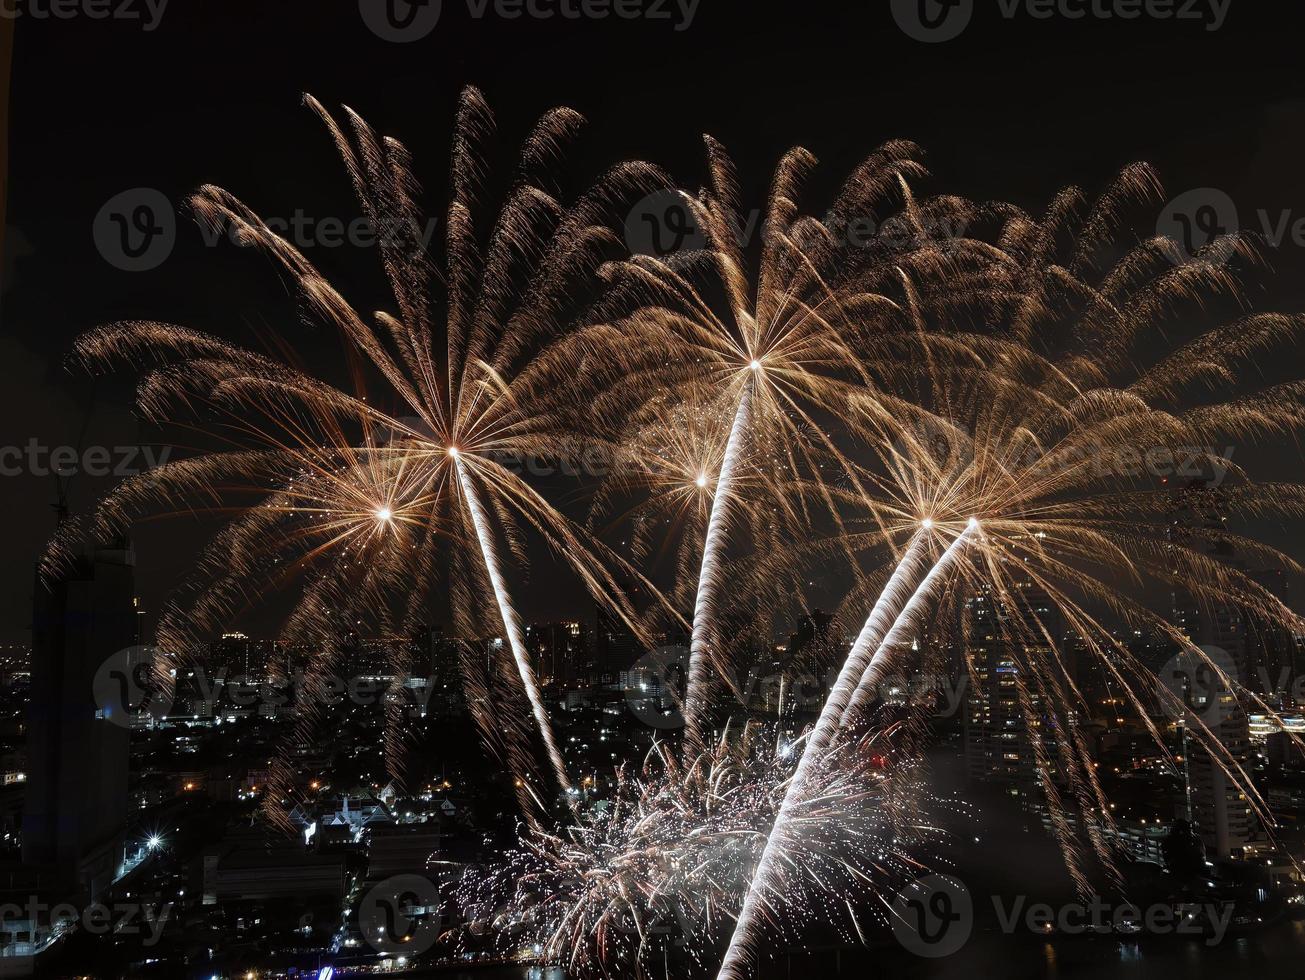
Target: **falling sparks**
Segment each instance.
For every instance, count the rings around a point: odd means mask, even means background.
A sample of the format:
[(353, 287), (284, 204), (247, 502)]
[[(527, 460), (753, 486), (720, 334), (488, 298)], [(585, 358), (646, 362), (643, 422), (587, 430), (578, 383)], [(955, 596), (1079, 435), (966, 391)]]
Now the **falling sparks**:
[[(467, 639), (462, 667), (472, 713), (489, 748), (508, 759), (527, 818), (539, 820), (571, 785), (524, 642), (508, 579), (509, 565), (524, 561), (523, 534), (534, 533), (573, 568), (587, 590), (641, 636), (642, 628), (616, 582), (640, 576), (556, 511), (511, 465), (512, 459), (561, 457), (581, 447), (579, 393), (559, 380), (576, 375), (588, 348), (562, 335), (555, 323), (567, 308), (569, 287), (594, 265), (617, 201), (646, 189), (658, 176), (650, 166), (631, 163), (615, 167), (573, 205), (545, 191), (556, 156), (582, 125), (579, 115), (563, 108), (544, 115), (524, 144), (515, 181), (485, 243), (475, 216), (484, 142), (493, 120), (478, 92), (469, 88), (461, 99), (455, 131), (444, 267), (437, 269), (426, 254), (407, 151), (347, 109), (343, 124), (310, 97), (307, 101), (335, 141), (367, 218), (389, 232), (377, 242), (396, 310), (364, 317), (294, 247), (224, 189), (204, 186), (191, 201), (200, 221), (234, 230), (275, 259), (298, 287), (312, 317), (338, 331), (358, 387), (353, 392), (306, 374), (286, 359), (259, 354), (187, 328), (157, 323), (123, 323), (94, 330), (76, 344), (80, 360), (94, 367), (125, 361), (150, 365), (138, 397), (142, 411), (155, 422), (183, 424), (190, 409), (202, 403), (235, 446), (166, 464), (118, 486), (89, 521), (91, 533), (108, 534), (141, 516), (176, 510), (236, 514), (201, 560), (193, 579), (170, 600), (159, 625), (159, 648), (176, 656), (263, 592), (300, 576), (303, 597), (284, 627), (282, 640), (323, 650), (315, 669), (329, 673), (344, 632), (366, 622), (383, 635), (407, 635), (429, 621), (435, 584), (442, 579), (452, 600), (455, 634)], [(50, 549), (48, 569), (61, 562), (86, 526), (72, 522)], [(499, 659), (487, 663), (470, 638), (506, 637)], [(384, 382), (385, 397), (365, 391), (361, 360)], [(552, 779), (536, 774), (537, 747), (542, 747)]]
[[(793, 768), (775, 730), (753, 724), (738, 732), (726, 731), (685, 769), (659, 744), (636, 771), (621, 770), (607, 806), (557, 834), (529, 834), (503, 864), (487, 870), (473, 869), (466, 874), (453, 897), (471, 924), (463, 940), (472, 946), (485, 934), (499, 950), (533, 949), (538, 962), (561, 965), (576, 976), (661, 975), (669, 956), (673, 970), (712, 970), (718, 941), (730, 928)], [(858, 920), (843, 898), (869, 890), (889, 894), (921, 872), (914, 854), (936, 847), (943, 833), (921, 815), (929, 809), (960, 809), (955, 802), (929, 799), (910, 758), (898, 759), (888, 732), (854, 746), (812, 771), (808, 795), (791, 813), (785, 845), (801, 848), (802, 861), (787, 863), (760, 904), (796, 938), (808, 927), (836, 928), (844, 940), (856, 942), (866, 927), (887, 925), (887, 907), (870, 905)]]
[[(648, 164), (620, 164), (572, 203), (552, 193), (555, 160), (581, 123), (569, 109), (547, 113), (524, 142), (515, 178), (491, 224), (479, 219), (491, 115), (471, 89), (459, 103), (442, 262), (427, 256), (408, 152), (347, 109), (341, 121), (309, 98), (338, 148), (367, 219), (390, 231), (378, 243), (392, 309), (364, 316), (288, 242), (225, 190), (205, 186), (192, 200), (197, 217), (265, 250), (299, 290), (311, 319), (341, 336), (350, 387), (185, 327), (139, 321), (102, 327), (77, 342), (83, 363), (143, 365), (138, 402), (149, 420), (199, 428), (220, 445), (123, 481), (86, 520), (62, 527), (44, 566), (51, 572), (85, 534), (108, 535), (143, 517), (212, 512), (227, 520), (162, 613), (158, 644), (172, 658), (271, 589), (296, 589), (282, 639), (322, 651), (314, 675), (323, 676), (362, 627), (402, 637), (428, 624), (436, 591), (449, 595), (466, 701), (486, 747), (506, 762), (526, 827), (502, 866), (467, 874), (457, 896), (474, 923), (466, 935), (598, 977), (664, 962), (674, 935), (696, 968), (732, 980), (753, 976), (764, 935), (835, 922), (855, 942), (936, 841), (918, 766), (920, 717), (890, 719), (873, 708), (885, 672), (919, 666), (921, 636), (949, 632), (970, 658), (963, 603), (979, 594), (993, 604), (993, 633), (1011, 654), (1018, 705), (1031, 731), (1045, 718), (1059, 737), (1031, 744), (1054, 829), (1080, 887), (1090, 857), (1112, 870), (1109, 804), (1073, 715), (1084, 700), (1059, 645), (1074, 636), (1163, 746), (1148, 705), (1184, 706), (1110, 631), (1118, 621), (1196, 653), (1244, 699), (1259, 701), (1206, 659), (1177, 624), (1141, 604), (1134, 587), (1156, 581), (1208, 608), (1232, 601), (1257, 623), (1301, 631), (1302, 619), (1220, 550), (1225, 543), (1264, 566), (1302, 572), (1279, 548), (1224, 526), (1179, 526), (1174, 510), (1192, 501), (1229, 519), (1305, 517), (1305, 488), (1257, 482), (1220, 447), (1297, 435), (1305, 421), (1305, 382), (1246, 391), (1263, 357), (1302, 336), (1301, 317), (1247, 316), (1156, 353), (1152, 347), (1222, 299), (1241, 300), (1233, 260), (1251, 252), (1233, 235), (1188, 258), (1160, 239), (1123, 250), (1111, 238), (1123, 207), (1157, 190), (1149, 168), (1134, 165), (1092, 206), (1067, 189), (1039, 220), (1010, 205), (916, 198), (909, 185), (925, 173), (912, 144), (889, 142), (853, 172), (822, 220), (801, 213), (797, 201), (815, 159), (795, 148), (777, 166), (755, 249), (743, 240), (738, 181), (724, 148), (709, 138), (707, 188), (681, 198), (706, 245), (667, 257), (616, 255), (622, 203), (667, 184)], [(553, 729), (514, 593), (530, 534), (542, 540), (645, 645), (665, 620), (690, 631), (682, 740), (657, 744), (637, 772), (621, 767), (604, 806), (583, 807)], [(754, 667), (740, 638), (801, 594), (792, 583), (813, 563), (850, 563), (857, 582), (841, 610), (850, 642), (814, 724), (798, 737), (737, 718), (736, 678)], [(615, 468), (596, 491), (589, 532), (562, 516), (508, 461), (572, 458), (593, 447)], [(1190, 447), (1219, 486), (1162, 486), (1110, 460)], [(1186, 724), (1267, 824), (1272, 818), (1239, 761), (1198, 718)], [(676, 583), (663, 595), (639, 566), (671, 552)], [(858, 216), (875, 215), (878, 234), (853, 245), (842, 232)], [(633, 525), (625, 554), (601, 543), (602, 531)], [(264, 795), (271, 812), (284, 801), (285, 770)], [(987, 222), (988, 239), (946, 232)], [(400, 746), (390, 725), (386, 753), (395, 769)], [(631, 584), (651, 600), (636, 610)]]

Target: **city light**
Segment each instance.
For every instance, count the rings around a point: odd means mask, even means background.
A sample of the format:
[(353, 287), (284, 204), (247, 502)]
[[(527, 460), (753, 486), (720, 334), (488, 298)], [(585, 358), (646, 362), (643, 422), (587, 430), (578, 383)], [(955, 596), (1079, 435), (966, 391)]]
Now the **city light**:
[[(1122, 958), (1183, 980), (1236, 958), (1305, 955), (1305, 843), (1305, 623), (1300, 614), (1305, 426), (1303, 243), (1285, 214), (1250, 232), (1252, 208), (1293, 201), (1284, 163), (1257, 166), (1256, 195), (1231, 206), (1238, 161), (1292, 150), (1291, 31), (1278, 11), (1220, 61), (1204, 32), (1112, 30), (1110, 56), (1067, 87), (1096, 33), (1020, 29), (1028, 10), (962, 39), (970, 4), (896, 2), (871, 25), (853, 3), (810, 26), (743, 14), (727, 25), (747, 44), (720, 44), (720, 30), (611, 29), (583, 52), (562, 21), (434, 30), (440, 3), (413, 1), (325, 10), (243, 32), (240, 65), (206, 61), (186, 30), (157, 34), (154, 89), (114, 84), (113, 59), (70, 32), (68, 67), (46, 68), (52, 43), (28, 31), (15, 98), (44, 101), (5, 117), (28, 147), (13, 219), (2, 223), (6, 315), (19, 325), (17, 403), (47, 410), (0, 453), (15, 465), (9, 631), (31, 643), (0, 652), (0, 769), (10, 893), (132, 906), (131, 928), (24, 914), (0, 925), (0, 962), (22, 963), (76, 932), (37, 972), (316, 976), (393, 973), (740, 980), (825, 973), (908, 975), (949, 954), (948, 971), (982, 973), (993, 949), (1029, 973), (1109, 974)], [(72, 430), (102, 442), (131, 383), (148, 453), (109, 480), (72, 479), (54, 460), (38, 475), (20, 441)], [(76, 164), (158, 142), (157, 112), (206, 79), (215, 96), (180, 114), (143, 173), (121, 152), (97, 202)], [(301, 147), (294, 107), (246, 103), (270, 63), (277, 75), (310, 75), (333, 103), (303, 96), (321, 148)], [(1130, 913), (1073, 948), (1066, 902), (1097, 895), (1154, 901), (1164, 917)], [(1216, 114), (1208, 86), (1155, 85), (1156, 64), (1217, 68)], [(1181, 182), (1166, 192), (1149, 163), (1093, 176), (1087, 164), (1151, 150)], [(92, 59), (95, 99), (57, 99), (66, 87), (35, 84)], [(586, 121), (553, 97), (596, 89), (597, 133), (568, 161)], [(1159, 918), (1201, 927), (1176, 953), (1149, 946)], [(1045, 165), (1085, 142), (1069, 187)], [(374, 238), (369, 248), (327, 248), (332, 227)], [(665, 151), (718, 125), (698, 160)], [(674, 55), (691, 70), (661, 71), (651, 100), (639, 80)], [(502, 107), (449, 73), (490, 77)], [(60, 236), (105, 262), (61, 262)], [(62, 447), (84, 470), (107, 446)], [(856, 114), (878, 96), (892, 132)], [(1034, 93), (988, 84), (993, 63)], [(748, 126), (800, 114), (800, 133)], [(429, 108), (457, 101), (446, 125), (426, 126)], [(249, 176), (251, 154), (290, 168)]]

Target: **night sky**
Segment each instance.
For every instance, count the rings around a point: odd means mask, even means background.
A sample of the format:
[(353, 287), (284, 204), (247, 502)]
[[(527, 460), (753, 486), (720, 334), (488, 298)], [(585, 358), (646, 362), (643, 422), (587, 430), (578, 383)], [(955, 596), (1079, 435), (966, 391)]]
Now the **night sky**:
[[(178, 213), (176, 245), (152, 271), (122, 272), (97, 252), (92, 225), (108, 200), (132, 188), (153, 188), (176, 204), (203, 182), (227, 187), (264, 215), (354, 218), (358, 213), (341, 167), (321, 126), (299, 102), (305, 90), (332, 107), (345, 102), (412, 150), (431, 212), (443, 207), (450, 118), (460, 86), (474, 83), (487, 94), (508, 148), (547, 107), (568, 104), (589, 117), (590, 129), (571, 161), (582, 176), (620, 159), (643, 157), (665, 166), (690, 188), (702, 179), (701, 133), (721, 139), (736, 158), (750, 202), (757, 202), (778, 156), (800, 142), (822, 161), (810, 205), (881, 141), (902, 136), (924, 145), (934, 177), (923, 188), (1038, 207), (1065, 183), (1098, 190), (1124, 164), (1141, 158), (1157, 166), (1170, 198), (1195, 188), (1216, 188), (1232, 199), (1242, 228), (1288, 228), (1250, 292), (1258, 310), (1305, 311), (1305, 237), (1292, 241), (1291, 225), (1305, 220), (1305, 73), (1301, 69), (1304, 11), (1299, 4), (1245, 0), (1192, 3), (1192, 19), (1034, 17), (1023, 4), (1008, 20), (1001, 0), (973, 0), (973, 19), (958, 38), (923, 44), (900, 29), (886, 0), (767, 4), (702, 0), (685, 30), (680, 6), (665, 5), (669, 19), (543, 20), (472, 15), (480, 0), (444, 0), (440, 20), (427, 37), (403, 45), (384, 41), (369, 29), (356, 0), (170, 0), (153, 29), (143, 0), (127, 7), (143, 19), (18, 19), (8, 120), (11, 152), (0, 361), (4, 366), (0, 446), (126, 446), (146, 438), (132, 419), (130, 376), (93, 381), (66, 372), (62, 362), (76, 334), (99, 323), (128, 318), (170, 320), (258, 346), (266, 333), (278, 333), (307, 360), (339, 361), (336, 338), (300, 323), (296, 303), (266, 260), (228, 244), (209, 248), (188, 216)], [(52, 476), (0, 476), (0, 505), (7, 531), (0, 574), (0, 642), (23, 642), (29, 635), (32, 565), (54, 523)], [(139, 589), (151, 607), (180, 572), (207, 525), (184, 519), (138, 529)], [(351, 297), (380, 289), (373, 252), (344, 246), (306, 252)], [(536, 572), (521, 604), (527, 617), (589, 611), (560, 577)], [(1259, 460), (1268, 476), (1300, 476), (1301, 452), (1287, 445)], [(113, 481), (77, 476), (71, 483), (71, 506), (81, 510)]]

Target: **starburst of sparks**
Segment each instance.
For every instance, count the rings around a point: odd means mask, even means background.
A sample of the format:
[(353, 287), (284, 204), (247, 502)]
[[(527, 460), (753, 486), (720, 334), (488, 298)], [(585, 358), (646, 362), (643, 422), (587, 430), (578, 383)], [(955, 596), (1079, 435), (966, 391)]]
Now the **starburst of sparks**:
[[(467, 876), (457, 900), (497, 949), (539, 948), (538, 959), (604, 977), (679, 954), (704, 971), (728, 935), (721, 978), (751, 977), (763, 934), (837, 919), (862, 940), (865, 909), (882, 923), (888, 890), (917, 871), (938, 831), (925, 818), (918, 749), (924, 718), (876, 711), (875, 691), (888, 670), (920, 665), (922, 637), (949, 634), (968, 659), (986, 642), (1008, 650), (1027, 729), (1057, 736), (1029, 740), (1054, 828), (1081, 888), (1090, 857), (1113, 869), (1110, 806), (1074, 716), (1085, 700), (1060, 646), (1071, 635), (1164, 745), (1150, 707), (1166, 704), (1271, 826), (1272, 818), (1239, 760), (1111, 631), (1115, 622), (1149, 630), (1201, 658), (1244, 699), (1273, 712), (1210, 661), (1180, 626), (1139, 599), (1140, 585), (1155, 581), (1207, 608), (1232, 602), (1260, 627), (1302, 631), (1302, 619), (1225, 552), (1300, 574), (1294, 559), (1248, 532), (1175, 521), (1180, 508), (1260, 521), (1305, 517), (1305, 487), (1256, 481), (1220, 447), (1295, 436), (1305, 422), (1305, 382), (1257, 387), (1243, 368), (1302, 337), (1302, 317), (1248, 315), (1155, 353), (1156, 341), (1240, 294), (1235, 269), (1252, 251), (1233, 235), (1188, 258), (1159, 238), (1122, 250), (1113, 239), (1125, 208), (1159, 189), (1148, 167), (1133, 165), (1091, 206), (1070, 188), (1038, 219), (1008, 205), (914, 196), (924, 170), (911, 143), (889, 142), (852, 172), (823, 219), (801, 213), (797, 201), (815, 158), (796, 148), (777, 166), (755, 248), (744, 239), (737, 176), (721, 144), (707, 139), (707, 188), (679, 197), (705, 244), (667, 257), (621, 255), (615, 231), (623, 203), (669, 183), (649, 164), (620, 164), (570, 204), (554, 188), (555, 159), (581, 123), (569, 109), (545, 114), (523, 145), (515, 181), (491, 224), (478, 220), (490, 112), (472, 89), (458, 107), (442, 263), (427, 255), (408, 152), (347, 109), (339, 121), (315, 102), (379, 239), (394, 311), (363, 316), (288, 242), (225, 190), (205, 186), (192, 202), (201, 221), (233, 229), (271, 256), (303, 297), (310, 318), (342, 336), (351, 385), (334, 384), (283, 355), (261, 354), (183, 327), (148, 322), (104, 326), (78, 341), (79, 358), (96, 367), (124, 360), (148, 365), (138, 400), (149, 419), (195, 427), (223, 444), (123, 481), (86, 520), (61, 527), (44, 567), (52, 575), (82, 534), (108, 534), (143, 516), (207, 510), (228, 519), (161, 616), (159, 646), (178, 655), (268, 590), (299, 588), (282, 639), (318, 650), (321, 676), (363, 624), (399, 636), (428, 621), (437, 583), (447, 583), (467, 702), (486, 746), (508, 762), (526, 829), (502, 866)], [(643, 643), (667, 620), (691, 629), (682, 740), (658, 744), (638, 771), (624, 768), (604, 805), (583, 808), (557, 742), (513, 594), (529, 534), (544, 540)], [(737, 715), (747, 642), (800, 593), (795, 580), (810, 563), (848, 563), (856, 579), (837, 620), (854, 642), (835, 653), (836, 680), (812, 727), (795, 740)], [(596, 493), (588, 532), (570, 521), (505, 461), (520, 457), (569, 458), (596, 446), (615, 468)], [(1178, 488), (1110, 462), (1193, 448), (1222, 486)], [(663, 553), (673, 556), (675, 584), (659, 592), (641, 568)], [(976, 595), (990, 603), (982, 631), (964, 611)], [(623, 554), (599, 539), (616, 525), (629, 526)], [(854, 242), (845, 231), (868, 214), (877, 233)], [(635, 609), (628, 583), (652, 598), (651, 609)]]
[[(607, 804), (559, 833), (530, 835), (500, 866), (466, 874), (454, 894), (455, 905), (472, 924), (459, 940), (466, 949), (483, 948), (481, 936), (502, 953), (530, 950), (532, 959), (587, 976), (660, 975), (664, 969), (710, 970), (720, 939), (729, 932), (793, 771), (793, 745), (773, 726), (750, 723), (740, 732), (726, 730), (686, 767), (666, 745), (656, 744), (640, 767), (622, 767)], [(790, 814), (783, 849), (787, 856), (764, 905), (771, 921), (797, 939), (809, 927), (834, 928), (845, 941), (861, 941), (869, 930), (885, 926), (891, 913), (886, 903), (857, 909), (846, 897), (867, 892), (888, 896), (922, 871), (916, 855), (936, 845), (943, 833), (923, 813), (964, 807), (954, 801), (929, 798), (911, 755), (898, 758), (891, 728), (852, 745), (812, 773), (802, 804)]]

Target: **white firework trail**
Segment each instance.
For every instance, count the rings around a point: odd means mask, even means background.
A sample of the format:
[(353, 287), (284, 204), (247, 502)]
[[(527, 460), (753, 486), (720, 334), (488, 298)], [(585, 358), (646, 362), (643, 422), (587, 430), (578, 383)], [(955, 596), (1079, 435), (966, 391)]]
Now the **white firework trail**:
[(501, 571), (485, 512), (457, 449), (452, 447), (448, 452), (453, 457), (460, 487), (466, 500), (476, 532), (486, 572), (490, 580), (508, 643), (535, 720), (558, 782), (568, 801), (574, 805), (574, 792), (564, 761), (557, 745), (535, 673), (530, 663), (519, 615), (513, 604)]
[(839, 727), (843, 728), (853, 723), (878, 688), (892, 652), (911, 639), (920, 626), (920, 618), (928, 609), (937, 589), (942, 584), (962, 555), (967, 544), (980, 533), (980, 522), (972, 517), (967, 526), (929, 571), (910, 599), (897, 616), (890, 630), (866, 665), (856, 689), (842, 712)]
[[(712, 659), (719, 641), (715, 626), (716, 600), (722, 580), (722, 555), (726, 542), (735, 474), (751, 422), (753, 380), (749, 378), (745, 380), (722, 460), (705, 536), (693, 618), (685, 702), (685, 744), (687, 756), (701, 749), (702, 716), (708, 699), (705, 690)], [(759, 370), (760, 365), (754, 362), (751, 370)]]
[(927, 551), (932, 528), (927, 526), (917, 533), (877, 601), (847, 659), (812, 731), (808, 734), (804, 750), (788, 786), (746, 894), (732, 936), (718, 974), (718, 980), (746, 980), (754, 967), (756, 935), (759, 929), (765, 894), (773, 890), (791, 814), (804, 803), (809, 772), (820, 763), (840, 727), (858, 702), (868, 678), (879, 675), (875, 665), (913, 629), (937, 588), (949, 573), (970, 537), (977, 533), (978, 522), (972, 519), (931, 568), (907, 601), (906, 594), (917, 577)]

